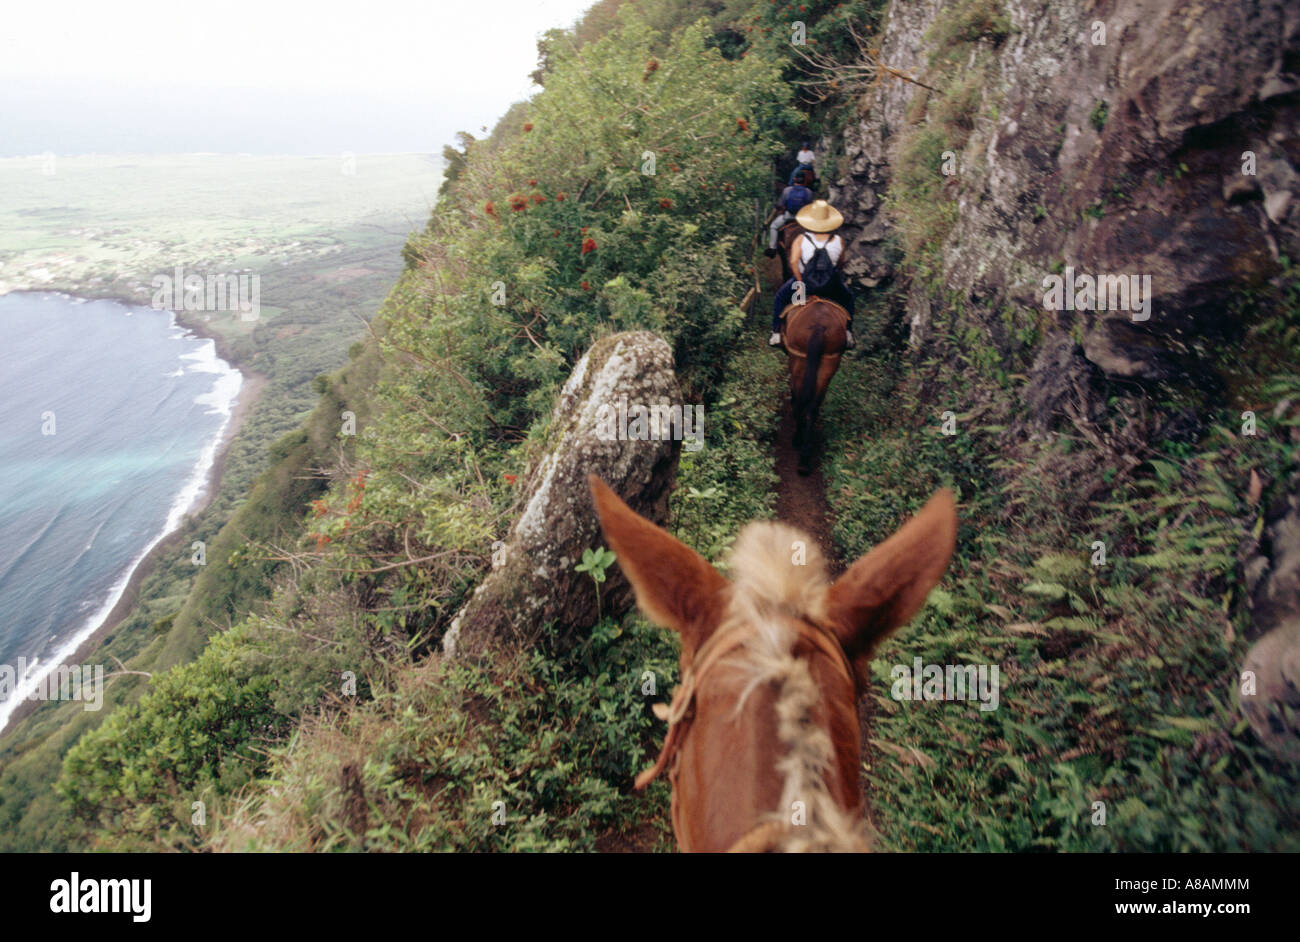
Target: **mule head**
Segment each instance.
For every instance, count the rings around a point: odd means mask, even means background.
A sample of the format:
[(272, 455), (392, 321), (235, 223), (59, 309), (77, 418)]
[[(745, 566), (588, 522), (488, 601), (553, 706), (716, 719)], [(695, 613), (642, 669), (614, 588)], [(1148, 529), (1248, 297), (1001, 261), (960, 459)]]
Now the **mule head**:
[[(955, 544), (956, 518), (952, 493), (940, 490), (912, 520), (832, 582), (812, 539), (782, 524), (752, 523), (741, 532), (731, 559), (731, 583), (702, 556), (633, 511), (594, 475), (588, 479), (604, 533), (647, 618), (681, 636), (683, 676), (695, 668), (697, 652), (722, 647), (723, 636), (738, 643), (718, 667), (695, 679), (690, 727), (671, 748), (678, 750), (673, 803), (674, 830), (683, 850), (721, 850), (733, 846), (799, 804), (809, 817), (848, 830), (859, 820), (859, 738), (856, 705), (873, 648), (917, 612), (949, 563)], [(822, 847), (816, 843), (797, 844), (814, 829), (786, 828), (795, 838), (784, 846)]]

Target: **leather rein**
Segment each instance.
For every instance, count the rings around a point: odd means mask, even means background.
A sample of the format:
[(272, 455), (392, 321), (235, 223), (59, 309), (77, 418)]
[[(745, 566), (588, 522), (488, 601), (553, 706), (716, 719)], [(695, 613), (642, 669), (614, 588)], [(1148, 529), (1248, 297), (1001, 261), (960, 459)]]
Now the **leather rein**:
[[(717, 631), (697, 650), (669, 704), (657, 703), (652, 708), (656, 716), (668, 721), (668, 729), (663, 745), (655, 762), (636, 777), (634, 787), (637, 791), (644, 789), (668, 767), (672, 791), (671, 810), (675, 833), (683, 851), (689, 852), (680, 827), (678, 797), (676, 782), (680, 747), (690, 729), (694, 716), (694, 702), (700, 684), (709, 671), (728, 655), (743, 645), (751, 633), (742, 622)], [(798, 623), (798, 634), (831, 658), (852, 687), (854, 683), (853, 669), (839, 642), (828, 629), (802, 618)], [(777, 822), (765, 822), (751, 829), (729, 848), (727, 852), (757, 852), (767, 849), (786, 828)]]

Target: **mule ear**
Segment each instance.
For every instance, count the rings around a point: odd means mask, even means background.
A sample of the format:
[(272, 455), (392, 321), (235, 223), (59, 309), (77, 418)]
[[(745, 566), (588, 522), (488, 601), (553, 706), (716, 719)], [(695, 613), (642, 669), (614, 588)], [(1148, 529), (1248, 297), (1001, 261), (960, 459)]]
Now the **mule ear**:
[(694, 645), (719, 604), (721, 591), (727, 587), (727, 582), (702, 556), (631, 509), (595, 475), (589, 475), (588, 481), (605, 536), (616, 555), (618, 565), (635, 590), (638, 605), (647, 617), (658, 624), (682, 633), (684, 642)]
[(826, 613), (850, 661), (858, 667), (870, 654), (876, 644), (913, 617), (947, 568), (955, 547), (957, 524), (954, 497), (951, 491), (945, 489), (937, 492), (914, 518), (856, 562), (829, 588)]

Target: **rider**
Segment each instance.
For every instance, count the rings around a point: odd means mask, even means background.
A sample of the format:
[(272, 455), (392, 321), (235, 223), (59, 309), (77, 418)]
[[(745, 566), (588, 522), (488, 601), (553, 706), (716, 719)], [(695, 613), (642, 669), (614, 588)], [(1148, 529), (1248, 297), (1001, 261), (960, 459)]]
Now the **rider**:
[(795, 219), (805, 231), (791, 249), (790, 264), (793, 276), (782, 285), (775, 296), (770, 344), (777, 347), (781, 342), (780, 324), (782, 311), (790, 304), (796, 282), (801, 280), (806, 267), (810, 266), (818, 252), (824, 251), (833, 267), (828, 282), (813, 289), (806, 286), (808, 300), (814, 295), (841, 305), (849, 315), (846, 340), (848, 347), (855, 344), (851, 329), (854, 312), (854, 299), (839, 273), (845, 257), (843, 239), (835, 232), (843, 223), (842, 214), (824, 200), (818, 200), (798, 211)]
[(782, 210), (772, 221), (769, 231), (769, 246), (764, 253), (769, 258), (775, 256), (781, 227), (786, 223), (795, 218), (795, 214), (806, 205), (813, 201), (813, 195), (808, 185), (811, 181), (811, 172), (801, 170), (796, 174), (795, 183), (784, 189), (778, 202), (778, 208)]
[(810, 141), (804, 140), (796, 157), (797, 164), (791, 175), (790, 182), (794, 183), (797, 175), (802, 171), (806, 172), (809, 184), (816, 179), (814, 169), (815, 155)]

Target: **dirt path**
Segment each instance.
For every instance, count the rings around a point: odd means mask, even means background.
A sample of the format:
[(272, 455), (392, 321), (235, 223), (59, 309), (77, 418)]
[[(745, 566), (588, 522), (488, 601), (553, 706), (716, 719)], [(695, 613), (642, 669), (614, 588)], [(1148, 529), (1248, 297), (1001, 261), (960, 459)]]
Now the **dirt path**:
[(832, 520), (830, 508), (826, 498), (825, 481), (821, 470), (822, 450), (819, 434), (814, 450), (812, 474), (800, 475), (797, 470), (798, 454), (793, 444), (794, 422), (791, 404), (787, 396), (783, 404), (781, 420), (774, 446), (775, 465), (780, 481), (777, 494), (776, 514), (778, 519), (806, 532), (816, 540), (829, 563), (832, 573), (837, 574), (843, 569), (834, 546), (831, 530)]
[[(777, 491), (776, 515), (779, 520), (805, 531), (816, 540), (835, 574), (842, 570), (831, 535), (832, 516), (826, 497), (825, 481), (821, 469), (824, 452), (819, 428), (814, 438), (813, 472), (805, 476), (797, 473), (797, 451), (793, 446), (794, 419), (788, 391), (782, 395), (782, 414), (774, 445), (775, 467), (780, 480)], [(780, 261), (770, 258), (762, 268), (763, 294), (756, 303), (756, 316), (766, 322), (775, 289), (781, 282)], [(783, 389), (788, 388), (788, 383), (783, 382)]]

